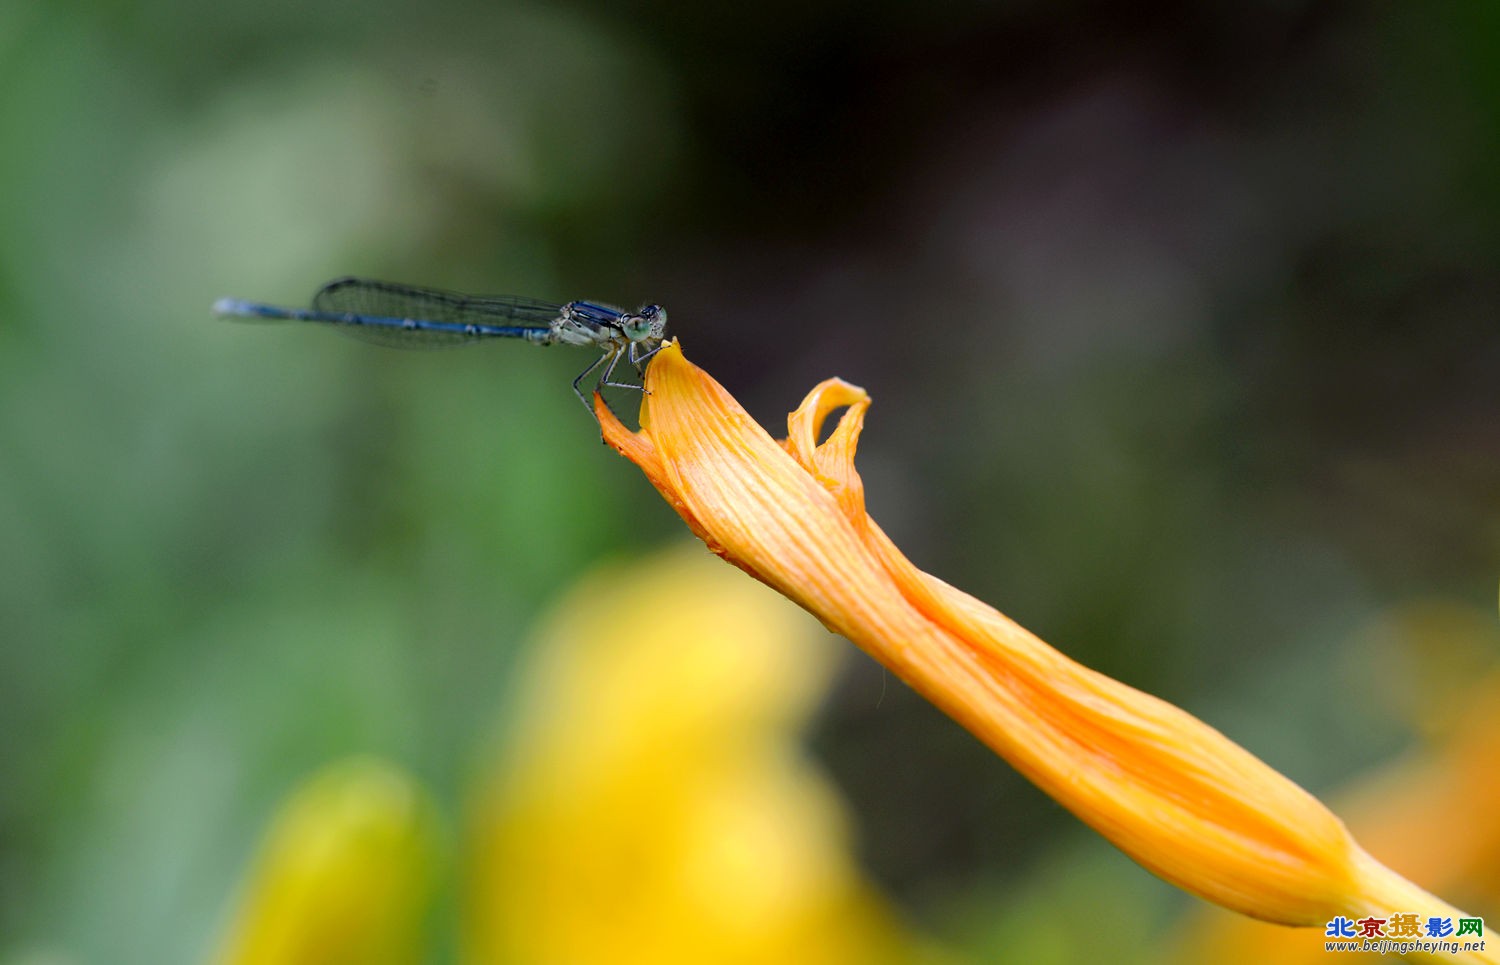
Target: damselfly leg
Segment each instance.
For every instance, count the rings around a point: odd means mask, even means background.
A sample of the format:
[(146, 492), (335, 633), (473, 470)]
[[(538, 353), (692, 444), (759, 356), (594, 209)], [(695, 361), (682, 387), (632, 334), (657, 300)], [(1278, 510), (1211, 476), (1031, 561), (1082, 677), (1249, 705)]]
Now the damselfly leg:
[(621, 358), (626, 355), (626, 348), (622, 347), (616, 350), (601, 380), (600, 385), (604, 386), (622, 388), (644, 391), (643, 385), (612, 381), (613, 372)]

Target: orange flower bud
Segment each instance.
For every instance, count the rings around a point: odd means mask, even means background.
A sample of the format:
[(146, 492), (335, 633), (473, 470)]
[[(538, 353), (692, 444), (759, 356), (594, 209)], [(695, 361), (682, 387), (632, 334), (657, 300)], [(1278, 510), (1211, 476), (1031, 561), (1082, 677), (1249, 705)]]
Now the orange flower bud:
[[(606, 441), (634, 462), (712, 551), (814, 613), (830, 629), (852, 640), (987, 744), (1042, 789), (1149, 870), (1183, 889), (1250, 916), (1290, 925), (1320, 925), (1339, 914), (1365, 915), (1390, 903), (1427, 915), (1458, 913), (1374, 861), (1351, 838), (1341, 822), (1314, 797), (1212, 728), (1180, 709), (1073, 662), (992, 608), (912, 566), (868, 516), (853, 458), (869, 399), (862, 389), (836, 379), (819, 384), (790, 417), (787, 441), (774, 441), (717, 382), (686, 360), (675, 342), (662, 349), (648, 371), (639, 432), (631, 432), (595, 397)], [(848, 407), (826, 442), (815, 443), (827, 414)]]

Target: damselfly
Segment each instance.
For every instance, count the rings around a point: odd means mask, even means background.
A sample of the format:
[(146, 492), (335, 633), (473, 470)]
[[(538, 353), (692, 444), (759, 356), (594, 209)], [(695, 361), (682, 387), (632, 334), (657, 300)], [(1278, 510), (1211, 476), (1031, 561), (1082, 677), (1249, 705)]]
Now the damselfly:
[(398, 348), (466, 343), (495, 338), (519, 338), (538, 345), (563, 344), (594, 347), (603, 353), (573, 381), (573, 389), (592, 415), (594, 409), (579, 383), (603, 366), (594, 387), (642, 388), (636, 384), (613, 381), (614, 370), (623, 357), (642, 373), (645, 362), (662, 347), (668, 315), (659, 305), (649, 304), (632, 313), (601, 303), (580, 300), (561, 304), (514, 296), (473, 296), (394, 283), (347, 277), (328, 282), (314, 296), (309, 309), (287, 308), (230, 298), (219, 299), (212, 308), (217, 315), (251, 319), (311, 321), (332, 324), (368, 340)]

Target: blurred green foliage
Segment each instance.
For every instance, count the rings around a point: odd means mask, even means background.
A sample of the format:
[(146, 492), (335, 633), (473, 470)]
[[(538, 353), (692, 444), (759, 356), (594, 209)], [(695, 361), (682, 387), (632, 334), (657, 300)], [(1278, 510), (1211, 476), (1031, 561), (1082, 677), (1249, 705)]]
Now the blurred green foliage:
[[(372, 751), (402, 762), (454, 809), (476, 752), (502, 715), (515, 648), (536, 611), (591, 562), (675, 537), (680, 527), (628, 465), (605, 450), (566, 388), (587, 357), (514, 347), (396, 354), (317, 331), (214, 322), (207, 308), (221, 294), (298, 304), (324, 279), (351, 272), (461, 289), (665, 304), (689, 351), (773, 427), (815, 379), (839, 373), (876, 396), (862, 459), (873, 512), (922, 565), (999, 606), (1081, 660), (1190, 707), (1316, 791), (1405, 742), (1406, 723), (1368, 698), (1352, 654), (1385, 607), (1425, 595), (1491, 607), (1499, 543), (1500, 198), (1492, 163), (1500, 143), (1500, 18), (1492, 5), (1227, 4), (774, 4), (728, 10), (655, 0), (608, 4), (66, 3), (8, 0), (0, 17), (0, 956), (55, 953), (61, 961), (188, 962), (202, 954), (271, 805), (300, 777), (336, 756)], [(1006, 894), (1082, 832), (950, 723), (861, 662), (826, 708), (816, 743), (860, 814), (867, 863), (913, 913), (1000, 955), (1006, 926), (973, 925), (977, 896)], [(1105, 858), (1098, 880), (1142, 881)]]

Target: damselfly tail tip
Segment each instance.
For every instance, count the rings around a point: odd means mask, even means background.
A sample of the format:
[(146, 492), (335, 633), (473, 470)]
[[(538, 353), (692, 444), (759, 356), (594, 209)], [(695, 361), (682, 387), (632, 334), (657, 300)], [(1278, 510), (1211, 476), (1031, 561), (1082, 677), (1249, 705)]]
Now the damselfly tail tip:
[(226, 317), (244, 315), (243, 304), (240, 300), (227, 297), (221, 297), (214, 302), (212, 309), (213, 314), (218, 317)]
[(222, 318), (231, 318), (243, 320), (277, 320), (297, 317), (294, 310), (233, 298), (225, 297), (217, 300), (212, 309), (215, 316)]

